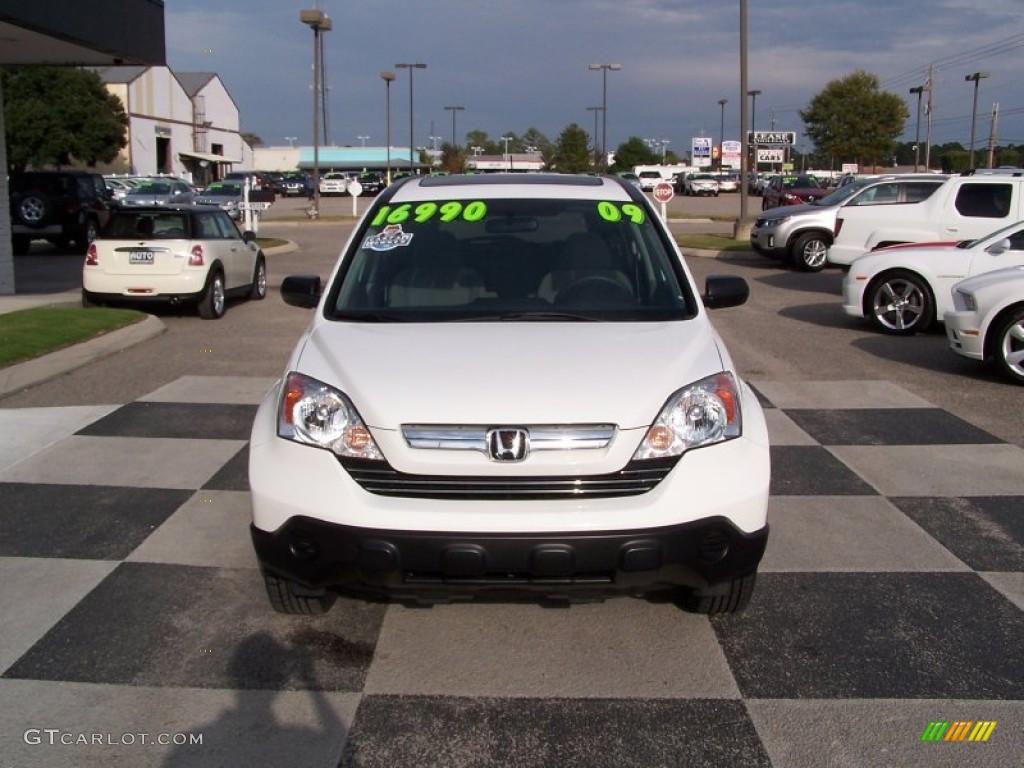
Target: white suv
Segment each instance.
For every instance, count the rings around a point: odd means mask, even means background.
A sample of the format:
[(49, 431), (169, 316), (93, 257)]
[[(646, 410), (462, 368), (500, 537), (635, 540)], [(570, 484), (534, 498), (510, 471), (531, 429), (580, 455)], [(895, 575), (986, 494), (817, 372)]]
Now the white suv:
[(325, 285), (318, 276), (290, 276), (281, 287), (286, 303), (317, 309), (278, 383), (261, 403), (252, 431), (249, 471), (253, 512), (252, 536), (272, 606), (283, 613), (322, 613), (338, 591), (431, 601), (519, 590), (555, 600), (670, 591), (685, 608), (708, 613), (740, 610), (750, 598), (768, 534), (769, 448), (765, 421), (756, 396), (739, 376), (706, 310), (744, 303), (748, 284), (734, 276), (709, 277), (702, 296), (665, 226), (640, 189), (614, 176), (508, 175), (412, 177), (383, 190), (356, 228)]

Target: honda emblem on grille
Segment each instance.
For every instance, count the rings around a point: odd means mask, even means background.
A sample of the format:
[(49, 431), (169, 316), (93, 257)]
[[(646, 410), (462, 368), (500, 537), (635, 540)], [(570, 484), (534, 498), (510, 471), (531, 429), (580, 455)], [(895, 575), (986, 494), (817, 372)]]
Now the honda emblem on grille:
[(527, 430), (519, 428), (498, 428), (489, 430), (486, 435), (488, 454), (493, 461), (508, 461), (515, 462), (524, 460), (529, 455), (529, 435)]

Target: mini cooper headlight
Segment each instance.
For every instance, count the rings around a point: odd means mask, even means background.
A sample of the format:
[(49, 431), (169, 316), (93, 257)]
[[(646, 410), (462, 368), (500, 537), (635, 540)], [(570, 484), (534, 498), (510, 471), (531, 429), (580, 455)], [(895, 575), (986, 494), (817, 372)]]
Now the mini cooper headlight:
[(733, 374), (723, 372), (699, 381), (680, 390), (670, 397), (634, 454), (633, 459), (647, 459), (677, 456), (690, 449), (739, 437), (742, 433), (742, 421), (738, 390)]
[(303, 374), (292, 372), (285, 379), (279, 406), (277, 435), (282, 438), (327, 449), (340, 456), (378, 460), (384, 460), (382, 455), (365, 424), (348, 398), (338, 390)]

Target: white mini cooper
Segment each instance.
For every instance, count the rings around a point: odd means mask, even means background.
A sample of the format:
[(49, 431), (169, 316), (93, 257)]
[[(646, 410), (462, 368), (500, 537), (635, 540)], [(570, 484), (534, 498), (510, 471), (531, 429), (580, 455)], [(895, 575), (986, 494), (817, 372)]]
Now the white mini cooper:
[(281, 287), (286, 303), (316, 309), (281, 378), (261, 403), (252, 431), (249, 468), (253, 513), (251, 532), (271, 603), (282, 613), (318, 613), (327, 609), (338, 591), (422, 602), (527, 592), (539, 599), (570, 600), (669, 592), (688, 609), (706, 613), (738, 611), (748, 603), (767, 538), (770, 444), (757, 396), (738, 375), (706, 309), (743, 304), (749, 288), (738, 276), (710, 276), (701, 296), (670, 234), (640, 190), (619, 178), (538, 174), (411, 177), (384, 190), (358, 224), (326, 283), (316, 276), (290, 276)]

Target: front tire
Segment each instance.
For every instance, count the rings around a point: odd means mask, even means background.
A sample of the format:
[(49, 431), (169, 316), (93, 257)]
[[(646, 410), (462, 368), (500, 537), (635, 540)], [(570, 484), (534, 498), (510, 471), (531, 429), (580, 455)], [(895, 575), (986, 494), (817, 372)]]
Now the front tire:
[(752, 573), (715, 586), (699, 589), (693, 589), (682, 593), (680, 597), (680, 604), (683, 609), (693, 613), (708, 614), (717, 614), (736, 613), (745, 609), (749, 603), (753, 593), (756, 582), (756, 573)]
[(267, 291), (267, 279), (265, 258), (261, 253), (257, 258), (249, 294), (250, 300), (262, 300), (266, 297)]
[(198, 311), (201, 318), (208, 320), (221, 318), (225, 313), (226, 298), (223, 274), (219, 271), (215, 271), (210, 277), (198, 306)]
[(294, 615), (321, 615), (327, 612), (333, 604), (336, 598), (336, 594), (321, 590), (306, 590), (296, 583), (265, 572), (263, 574), (266, 591), (271, 605), (276, 612)]
[(903, 270), (893, 270), (876, 277), (867, 290), (866, 313), (877, 330), (890, 335), (910, 335), (927, 329), (935, 320), (934, 299), (925, 280), (915, 273)]
[(1024, 385), (1024, 309), (1017, 309), (1004, 318), (996, 332), (994, 349), (997, 363), (1001, 370), (1010, 380), (1019, 385)]
[(791, 248), (791, 255), (794, 265), (804, 271), (813, 272), (821, 271), (827, 265), (827, 254), (829, 243), (821, 235), (813, 233), (805, 233), (796, 239)]

